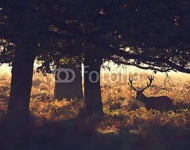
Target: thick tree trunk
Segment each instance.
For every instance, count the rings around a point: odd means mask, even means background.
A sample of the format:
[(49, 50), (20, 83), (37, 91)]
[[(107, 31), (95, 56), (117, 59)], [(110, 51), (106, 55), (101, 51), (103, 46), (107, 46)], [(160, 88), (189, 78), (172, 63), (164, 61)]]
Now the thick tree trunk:
[(86, 58), (84, 64), (84, 88), (85, 102), (87, 110), (92, 113), (96, 113), (103, 114), (102, 100), (101, 97), (100, 80), (100, 69), (102, 61), (103, 60), (91, 60)]
[(34, 48), (33, 50), (34, 45), (32, 45), (30, 40), (25, 40), (27, 41), (23, 41), (23, 44), (21, 43), (17, 45), (17, 47), (14, 60), (12, 67), (12, 73), (11, 86), (10, 97), (8, 107), (7, 117), (11, 122), (18, 123), (22, 125), (29, 122), (30, 113), (29, 112), (29, 107), (31, 88), (32, 84), (33, 68), (35, 53)]
[[(68, 64), (60, 65), (60, 69), (61, 68), (65, 69), (64, 68), (73, 70), (74, 71), (74, 75), (75, 77), (73, 81), (68, 83), (55, 83), (54, 95), (55, 99), (59, 100), (63, 100), (64, 98), (69, 99), (75, 99), (75, 98), (79, 99), (83, 98), (82, 86), (82, 82), (81, 67), (76, 67), (76, 65), (69, 62)], [(60, 74), (61, 79), (64, 80), (65, 78), (65, 74), (63, 71), (62, 74)], [(57, 75), (58, 75), (56, 72), (55, 80), (57, 81)], [(70, 79), (72, 78), (73, 74), (70, 74)]]

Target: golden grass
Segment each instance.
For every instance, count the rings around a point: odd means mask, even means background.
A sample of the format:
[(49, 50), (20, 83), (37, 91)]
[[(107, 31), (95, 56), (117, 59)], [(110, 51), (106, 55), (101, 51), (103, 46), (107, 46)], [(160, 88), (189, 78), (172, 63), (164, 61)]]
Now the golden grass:
[[(130, 89), (127, 83), (127, 75), (123, 75), (125, 80), (116, 82), (111, 82), (107, 81), (101, 82), (102, 99), (105, 115), (101, 120), (96, 130), (102, 133), (111, 133), (109, 132), (117, 133), (125, 129), (127, 132), (135, 134), (145, 134), (149, 133), (153, 131), (156, 132), (155, 128), (162, 126), (168, 126), (171, 128), (179, 128), (188, 129), (190, 124), (190, 93), (189, 89), (190, 85), (190, 80), (188, 80), (188, 75), (180, 76), (174, 75), (169, 78), (165, 78), (165, 76), (161, 75), (156, 75), (151, 87), (146, 90), (145, 93), (146, 96), (161, 96), (165, 95), (171, 98), (176, 109), (168, 112), (162, 112), (154, 110), (147, 111), (141, 102), (134, 100), (135, 92)], [(70, 119), (75, 117), (78, 115), (80, 108), (84, 107), (84, 101), (82, 100), (77, 101), (73, 100), (68, 100), (58, 101), (53, 99), (54, 83), (53, 77), (45, 77), (40, 74), (34, 74), (30, 106), (31, 113), (35, 118), (37, 124), (41, 124), (47, 121), (51, 121), (53, 122)], [(6, 112), (8, 96), (10, 91), (10, 78), (7, 74), (0, 77), (1, 80), (0, 85), (0, 113), (1, 115)], [(147, 77), (148, 73), (143, 72), (140, 77), (140, 81), (135, 84), (136, 87), (142, 87), (146, 85), (147, 81)], [(105, 73), (105, 78), (107, 78)]]

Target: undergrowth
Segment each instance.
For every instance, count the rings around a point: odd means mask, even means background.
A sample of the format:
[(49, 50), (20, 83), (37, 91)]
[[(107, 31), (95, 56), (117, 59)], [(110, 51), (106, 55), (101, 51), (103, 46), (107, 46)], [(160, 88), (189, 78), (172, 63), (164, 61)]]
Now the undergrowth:
[[(146, 110), (142, 103), (134, 99), (135, 92), (130, 89), (127, 83), (127, 81), (111, 83), (112, 82), (102, 82), (101, 85), (103, 107), (105, 115), (100, 121), (96, 128), (96, 131), (101, 134), (108, 133), (113, 133), (117, 134), (121, 132), (132, 134), (145, 135), (152, 134), (160, 131), (160, 127), (167, 127), (171, 129), (177, 128), (187, 130), (190, 126), (190, 108), (189, 81), (182, 82), (182, 80), (174, 79), (172, 81), (172, 85), (170, 80), (164, 82), (164, 77), (156, 76), (152, 86), (145, 91), (145, 96), (158, 96), (165, 95), (169, 97), (173, 100), (173, 107), (174, 109), (167, 112), (161, 112), (157, 110)], [(71, 119), (77, 117), (81, 108), (85, 106), (83, 99), (79, 100), (71, 99), (69, 100), (65, 99), (61, 101), (55, 100), (53, 95), (54, 87), (54, 82), (53, 78), (49, 76), (45, 77), (40, 74), (35, 74), (33, 79), (33, 83), (30, 103), (30, 107), (31, 113), (34, 117), (37, 125), (41, 125), (46, 122), (54, 122), (66, 120)], [(5, 74), (0, 77), (0, 112), (1, 116), (6, 113), (8, 103), (8, 99), (10, 90), (10, 77)], [(146, 74), (147, 73), (143, 73), (141, 82), (137, 83), (136, 86), (139, 87), (145, 86), (147, 81)]]

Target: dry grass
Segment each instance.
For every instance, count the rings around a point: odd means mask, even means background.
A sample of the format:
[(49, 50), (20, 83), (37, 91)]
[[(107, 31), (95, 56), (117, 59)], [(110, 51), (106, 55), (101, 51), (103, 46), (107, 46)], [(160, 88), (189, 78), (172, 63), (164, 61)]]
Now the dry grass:
[[(135, 134), (139, 134), (144, 135), (148, 134), (152, 132), (157, 132), (159, 127), (166, 126), (173, 128), (189, 129), (190, 121), (190, 96), (189, 92), (190, 82), (187, 75), (181, 76), (171, 76), (170, 79), (160, 75), (155, 75), (154, 74), (155, 78), (151, 87), (145, 91), (145, 96), (162, 96), (164, 95), (170, 97), (173, 101), (174, 106), (175, 110), (172, 110), (168, 112), (162, 112), (154, 110), (147, 111), (142, 103), (134, 100), (135, 92), (130, 89), (127, 83), (127, 75), (125, 75), (123, 81), (113, 82), (105, 81), (101, 83), (102, 97), (105, 115), (101, 120), (99, 124), (95, 130), (101, 133), (118, 133), (122, 131)], [(82, 100), (74, 101), (76, 100), (66, 100), (60, 101), (54, 100), (53, 96), (54, 86), (54, 81), (52, 76), (45, 77), (40, 74), (34, 74), (32, 90), (30, 107), (31, 113), (35, 118), (37, 124), (42, 124), (48, 121), (55, 122), (69, 119), (74, 118), (78, 115), (79, 111), (84, 105), (84, 101)], [(2, 115), (6, 112), (8, 97), (10, 90), (10, 77), (5, 74), (0, 77), (0, 114)], [(147, 81), (147, 75), (149, 75), (145, 72), (140, 75), (140, 82), (135, 83), (135, 86), (140, 87), (145, 86)], [(106, 73), (104, 78), (107, 78)]]

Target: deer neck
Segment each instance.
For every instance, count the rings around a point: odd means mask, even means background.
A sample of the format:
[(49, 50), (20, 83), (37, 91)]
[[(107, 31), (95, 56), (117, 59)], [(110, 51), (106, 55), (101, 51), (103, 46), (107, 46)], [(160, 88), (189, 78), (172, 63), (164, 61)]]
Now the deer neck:
[(141, 97), (139, 99), (140, 101), (145, 102), (146, 102), (146, 101), (148, 97), (147, 97), (142, 93)]

